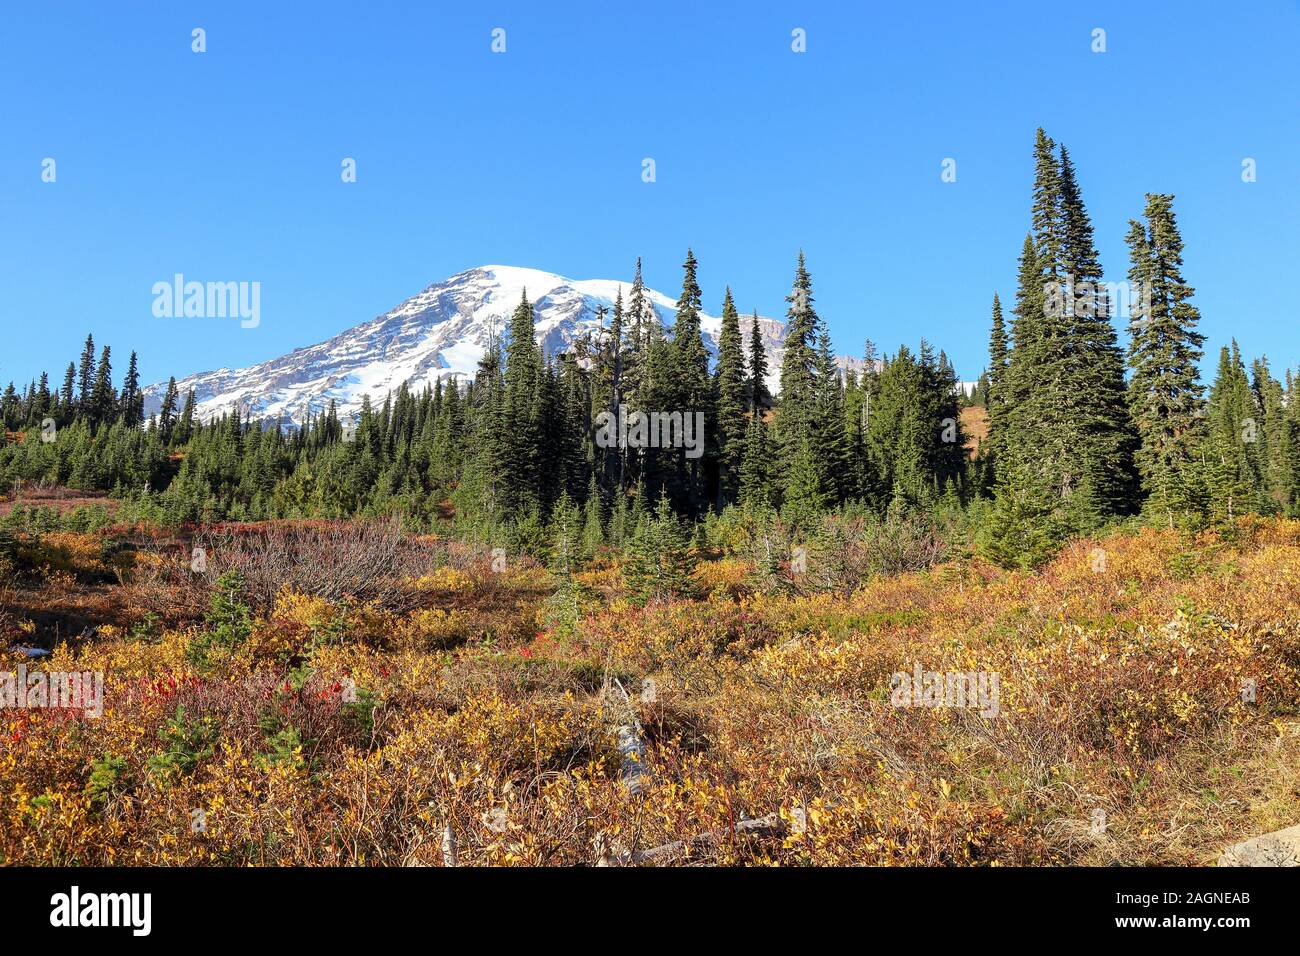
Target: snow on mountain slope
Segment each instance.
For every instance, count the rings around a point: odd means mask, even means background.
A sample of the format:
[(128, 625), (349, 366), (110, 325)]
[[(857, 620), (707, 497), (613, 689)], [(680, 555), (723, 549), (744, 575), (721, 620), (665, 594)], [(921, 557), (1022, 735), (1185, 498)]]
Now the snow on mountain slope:
[[(597, 327), (597, 307), (611, 308), (620, 287), (626, 303), (631, 283), (612, 280), (573, 280), (535, 269), (490, 264), (463, 272), (430, 286), (387, 313), (322, 342), (244, 369), (220, 369), (177, 380), (181, 395), (194, 389), (199, 417), (206, 420), (236, 408), (258, 419), (278, 419), (284, 424), (300, 425), (310, 412), (323, 412), (333, 400), (342, 416), (358, 411), (366, 394), (376, 406), (405, 383), (415, 391), (457, 375), (463, 381), (472, 376), (494, 329), (500, 334), (525, 290), (534, 307), (536, 339), (548, 356), (564, 351), (582, 334)], [(760, 331), (768, 359), (768, 387), (776, 391), (785, 326), (777, 320), (759, 317)], [(676, 300), (647, 288), (647, 298), (663, 323), (671, 328)], [(721, 318), (706, 313), (700, 317), (707, 347), (715, 358)], [(166, 382), (145, 389), (146, 415), (155, 414), (161, 406)], [(750, 317), (742, 315), (742, 334), (748, 348)]]

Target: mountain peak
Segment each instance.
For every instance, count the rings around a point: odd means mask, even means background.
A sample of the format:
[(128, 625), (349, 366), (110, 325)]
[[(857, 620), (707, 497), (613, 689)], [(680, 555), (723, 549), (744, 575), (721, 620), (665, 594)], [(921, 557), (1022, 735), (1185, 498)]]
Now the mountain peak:
[[(492, 334), (503, 328), (525, 292), (534, 309), (534, 335), (548, 357), (568, 349), (577, 338), (599, 325), (598, 308), (611, 309), (620, 288), (626, 297), (632, 281), (599, 279), (577, 280), (530, 267), (489, 264), (468, 269), (430, 285), (383, 314), (322, 342), (247, 368), (218, 370), (189, 376), (176, 382), (182, 395), (194, 389), (198, 416), (206, 421), (236, 409), (255, 418), (299, 425), (334, 402), (341, 417), (358, 412), (366, 395), (376, 404), (405, 384), (418, 391), (440, 379), (472, 376)], [(778, 320), (760, 318), (760, 332), (768, 355), (769, 387), (775, 392), (785, 328)], [(676, 300), (647, 287), (647, 300), (665, 326), (672, 325)], [(715, 357), (722, 319), (703, 312), (701, 323), (707, 346)], [(166, 383), (145, 389), (146, 414), (155, 414), (161, 406)], [(742, 322), (742, 333), (748, 343), (749, 322)]]

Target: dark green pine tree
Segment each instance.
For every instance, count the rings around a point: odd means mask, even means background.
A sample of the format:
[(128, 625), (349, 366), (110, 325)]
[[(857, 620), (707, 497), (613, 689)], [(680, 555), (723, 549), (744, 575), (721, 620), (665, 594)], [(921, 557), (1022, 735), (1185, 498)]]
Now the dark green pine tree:
[(93, 336), (88, 333), (80, 358), (78, 369), (78, 398), (83, 412), (89, 412), (95, 374), (95, 353)]
[(765, 416), (771, 400), (766, 387), (767, 359), (760, 332), (756, 310), (751, 322), (748, 392), (750, 403), (738, 491), (739, 501), (747, 507), (766, 508), (772, 504), (772, 494), (769, 456), (770, 452)]
[(515, 449), (515, 437), (509, 434), (512, 424), (505, 394), (502, 367), (503, 358), (499, 338), (492, 334), (464, 400), (466, 424), (465, 440), (467, 448), (464, 470), (451, 498), (455, 507), (473, 527), (476, 536), (497, 543), (500, 530), (513, 515), (507, 507), (508, 457)]
[(33, 392), (27, 417), (28, 424), (39, 425), (51, 410), (52, 402), (52, 396), (49, 387), (49, 378), (48, 373), (42, 371), (38, 384)]
[(576, 504), (584, 501), (593, 472), (588, 454), (589, 448), (588, 436), (592, 433), (590, 383), (587, 372), (579, 366), (577, 359), (569, 352), (558, 359), (558, 374), (548, 376), (553, 382), (547, 411), (543, 418), (545, 440), (543, 472), (556, 472), (551, 489), (545, 499), (548, 503), (554, 500), (556, 486)]
[(59, 394), (59, 402), (61, 415), (60, 424), (66, 423), (70, 420), (74, 410), (76, 372), (75, 363), (70, 362), (65, 372), (63, 384)]
[(107, 423), (112, 420), (116, 398), (115, 390), (112, 381), (111, 350), (107, 345), (102, 348), (96, 369), (90, 397), (90, 412), (92, 419), (96, 424)]
[[(684, 508), (682, 488), (681, 449), (655, 447), (633, 442), (627, 450), (628, 470), (632, 485), (640, 490), (636, 494), (646, 496), (643, 505), (658, 498), (665, 489), (671, 495), (676, 491), (679, 507)], [(674, 372), (674, 350), (671, 342), (651, 329), (644, 358), (638, 400), (633, 409), (644, 415), (676, 408), (679, 399)]]
[(504, 416), (503, 454), (501, 482), (503, 511), (507, 516), (516, 517), (540, 506), (541, 428), (540, 414), (544, 368), (541, 353), (534, 339), (534, 321), (532, 308), (525, 291), (511, 318), (504, 353), (505, 360), (503, 405), (501, 411)]
[(815, 459), (819, 467), (819, 485), (826, 507), (836, 506), (857, 493), (852, 480), (849, 434), (846, 426), (844, 388), (840, 370), (833, 354), (828, 329), (820, 319), (816, 363), (817, 368), (814, 427), (811, 437)]
[(194, 392), (192, 388), (185, 393), (185, 404), (181, 406), (181, 418), (176, 424), (176, 444), (183, 445), (193, 437), (198, 414)]
[(175, 427), (179, 395), (175, 377), (171, 376), (169, 380), (160, 409), (158, 417), (158, 423), (160, 439), (164, 445), (169, 444)]
[(1078, 475), (1070, 506), (1085, 531), (1112, 515), (1130, 512), (1136, 503), (1136, 476), (1133, 459), (1137, 441), (1129, 415), (1124, 374), (1124, 359), (1117, 340), (1091, 225), (1066, 147), (1059, 148), (1060, 164), (1061, 263), (1063, 328), (1067, 348), (1066, 389), (1072, 405), (1071, 419)]
[(450, 495), (461, 472), (465, 453), (463, 441), (466, 427), (462, 411), (461, 391), (454, 375), (448, 381), (445, 389), (441, 387), (441, 379), (435, 389), (438, 405), (432, 428), (428, 476), (433, 492), (441, 498)]
[(866, 467), (865, 427), (867, 394), (858, 371), (851, 367), (845, 370), (842, 409), (842, 426), (846, 436), (847, 460), (843, 484), (847, 498), (865, 501), (870, 497), (874, 484)]
[(989, 352), (989, 365), (987, 371), (987, 388), (985, 399), (988, 433), (979, 451), (984, 486), (991, 488), (996, 480), (996, 474), (999, 442), (1003, 440), (1006, 428), (1005, 401), (1006, 379), (1008, 370), (1010, 348), (999, 295), (995, 292), (993, 296)]
[(1172, 195), (1147, 194), (1143, 223), (1131, 220), (1127, 239), (1130, 255), (1129, 284), (1136, 293), (1132, 298), (1128, 363), (1132, 373), (1128, 388), (1129, 408), (1140, 442), (1136, 456), (1147, 513), (1160, 516), (1173, 528), (1176, 513), (1185, 513), (1194, 506), (1191, 473), (1198, 446), (1203, 404), (1198, 368), (1204, 339), (1196, 330), (1200, 311), (1190, 302), (1194, 291), (1182, 277), (1183, 244), (1172, 207)]
[(769, 455), (770, 451), (767, 435), (767, 427), (761, 413), (750, 416), (747, 425), (744, 453), (742, 462), (738, 495), (740, 503), (746, 507), (765, 508), (772, 504)]
[(1060, 345), (1054, 320), (1044, 310), (1045, 295), (1039, 254), (1032, 235), (1027, 235), (1021, 251), (1009, 356), (1001, 393), (1002, 429), (996, 444), (995, 505), (977, 534), (982, 552), (1003, 565), (1033, 566), (1048, 558), (1068, 533), (1061, 505), (1061, 476), (1055, 464), (1065, 453), (1063, 429), (1051, 427), (1061, 417), (1061, 392)]
[(773, 404), (766, 382), (768, 372), (767, 357), (762, 338), (757, 310), (752, 315), (750, 331), (750, 359), (748, 381), (748, 391), (749, 407), (751, 412), (765, 410)]
[(1058, 161), (1054, 143), (1040, 128), (1036, 140), (1031, 234), (1022, 250), (1011, 348), (1002, 396), (1003, 432), (995, 441), (999, 462), (993, 535), (1008, 547), (996, 546), (1004, 555), (1031, 525), (1036, 538), (1026, 551), (1041, 556), (1068, 534), (1093, 530), (1110, 516), (1130, 509), (1134, 492), (1133, 449), (1135, 441), (1128, 415), (1121, 356), (1114, 336), (1089, 222), (1067, 152)]
[(1036, 132), (1034, 149), (1035, 173), (1031, 211), (1031, 227), (1040, 266), (1040, 276), (1046, 279), (1060, 279), (1065, 241), (1062, 206), (1062, 175), (1056, 152), (1056, 144), (1040, 127)]
[(1274, 457), (1284, 476), (1283, 481), (1290, 490), (1290, 503), (1287, 508), (1288, 516), (1295, 517), (1300, 515), (1300, 382), (1289, 369), (1285, 374), (1284, 393), (1284, 411), (1283, 438)]
[(1012, 342), (1001, 390), (1001, 434), (995, 441), (1001, 461), (998, 473), (999, 494), (1023, 497), (1032, 491), (1036, 498), (1033, 507), (1046, 511), (1053, 507), (1055, 494), (1061, 486), (1046, 457), (1064, 454), (1064, 434), (1051, 435), (1051, 406), (1046, 395), (1051, 390), (1054, 399), (1059, 399), (1059, 383), (1048, 377), (1054, 373), (1059, 375), (1058, 362), (1053, 358), (1052, 348), (1060, 344), (1049, 340), (1048, 318), (1044, 313), (1044, 292), (1038, 251), (1031, 235), (1027, 235), (1020, 256), (1012, 332)]
[[(625, 404), (624, 359), (625, 334), (624, 327), (624, 304), (621, 286), (617, 292), (608, 335), (608, 346), (601, 356), (599, 364), (603, 376), (608, 377), (608, 402), (603, 408), (617, 421), (620, 409)], [(621, 495), (624, 486), (626, 467), (625, 448), (617, 441), (609, 449), (604, 449), (601, 470), (606, 487), (614, 487)]]
[(719, 458), (718, 467), (719, 474), (717, 504), (719, 510), (736, 501), (739, 493), (741, 467), (744, 455), (748, 419), (747, 412), (748, 395), (746, 365), (738, 313), (728, 286), (724, 296), (717, 368), (715, 378), (715, 393)]
[[(683, 288), (678, 300), (671, 347), (672, 362), (671, 377), (672, 409), (681, 412), (683, 418), (703, 413), (706, 436), (715, 432), (716, 415), (712, 406), (712, 382), (709, 370), (709, 356), (703, 341), (700, 322), (701, 292), (697, 279), (697, 262), (689, 248), (684, 268)], [(669, 460), (676, 463), (676, 486), (687, 514), (694, 518), (700, 516), (706, 503), (704, 457), (687, 458), (683, 450), (674, 449)]]
[(958, 502), (964, 500), (967, 476), (967, 460), (966, 438), (961, 419), (963, 397), (954, 367), (944, 352), (939, 351), (937, 358), (927, 354), (930, 346), (923, 342), (922, 356), (929, 402), (933, 403), (935, 426), (938, 436), (930, 462), (936, 492)]
[(1262, 481), (1266, 511), (1287, 514), (1292, 511), (1296, 498), (1296, 474), (1295, 470), (1296, 438), (1291, 428), (1292, 423), (1287, 411), (1287, 397), (1283, 384), (1272, 376), (1267, 358), (1262, 357), (1252, 362), (1252, 387), (1262, 418), (1259, 429), (1261, 453)]
[(650, 513), (643, 511), (638, 517), (630, 543), (626, 574), (630, 589), (643, 600), (666, 600), (688, 593), (691, 588), (691, 572), (694, 562), (690, 550), (689, 536), (671, 507), (666, 492), (660, 496), (654, 511)]
[(589, 483), (586, 502), (583, 511), (582, 545), (584, 557), (589, 560), (594, 557), (605, 542), (605, 524), (603, 503), (594, 473)]
[(945, 356), (936, 357), (930, 345), (922, 341), (919, 357), (903, 346), (896, 356), (883, 363), (872, 399), (865, 437), (866, 454), (873, 474), (879, 477), (881, 489), (888, 494), (888, 500), (876, 503), (908, 510), (931, 507), (946, 488), (958, 495), (964, 466), (964, 439), (961, 431), (955, 375)]
[(652, 337), (652, 326), (657, 329), (660, 321), (646, 298), (641, 261), (639, 256), (622, 326), (624, 341), (620, 350), (622, 359), (621, 379), (623, 400), (632, 408), (641, 408), (642, 392), (646, 363)]
[(1216, 378), (1211, 387), (1206, 416), (1207, 431), (1203, 453), (1205, 480), (1209, 493), (1209, 514), (1216, 521), (1229, 521), (1246, 512), (1262, 510), (1264, 485), (1260, 449), (1260, 421), (1262, 414), (1256, 403), (1237, 344), (1234, 339), (1230, 346), (1221, 349)]
[(780, 381), (780, 398), (775, 421), (776, 461), (776, 482), (780, 506), (796, 521), (810, 520), (825, 507), (826, 501), (821, 484), (821, 470), (812, 440), (817, 412), (817, 358), (816, 347), (819, 319), (814, 309), (811, 280), (800, 250), (795, 279), (788, 301), (785, 344)]
[(5, 430), (18, 430), (23, 424), (21, 412), (21, 401), (16, 391), (14, 383), (10, 381), (0, 399), (0, 420)]
[(132, 351), (129, 360), (128, 369), (123, 382), (123, 387), (118, 401), (120, 418), (128, 428), (134, 428), (140, 426), (143, 422), (143, 394), (140, 388), (137, 358), (136, 352)]
[(1075, 423), (1069, 420), (1074, 404), (1070, 394), (1069, 347), (1062, 297), (1061, 254), (1062, 250), (1061, 183), (1054, 142), (1039, 128), (1035, 144), (1035, 179), (1031, 212), (1032, 232), (1021, 258), (1009, 376), (1015, 410), (1007, 448), (1013, 483), (1040, 499), (1037, 504), (1048, 511), (1058, 507), (1071, 492), (1082, 470), (1076, 457)]

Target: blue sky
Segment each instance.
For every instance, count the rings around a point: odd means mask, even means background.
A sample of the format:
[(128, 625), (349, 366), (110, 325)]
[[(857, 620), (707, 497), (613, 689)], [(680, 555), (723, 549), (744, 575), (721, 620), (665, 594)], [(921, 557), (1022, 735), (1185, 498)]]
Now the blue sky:
[[(429, 283), (485, 262), (532, 266), (578, 278), (627, 277), (640, 254), (649, 284), (675, 297), (688, 244), (698, 256), (706, 305), (715, 312), (729, 283), (742, 309), (782, 316), (798, 248), (804, 248), (837, 351), (858, 355), (867, 336), (889, 349), (926, 335), (971, 379), (985, 363), (989, 300), (995, 288), (1008, 300), (1028, 216), (1035, 126), (1071, 148), (1109, 279), (1125, 277), (1124, 233), (1147, 191), (1173, 192), (1210, 349), (1235, 336), (1248, 354), (1268, 353), (1276, 370), (1300, 364), (1300, 310), (1290, 292), (1300, 259), (1300, 9), (1296, 3), (814, 3), (542, 2), (485, 4), (371, 3), (49, 3), (8, 6), (0, 44), (0, 382), (62, 370), (88, 332), (113, 346), (119, 370), (135, 347), (146, 380), (268, 359), (376, 316)], [(179, 271), (189, 279), (261, 282), (261, 326), (249, 330), (228, 319), (155, 319), (151, 286)], [(342, 158), (356, 158), (358, 182), (340, 182)], [(207, 30), (207, 53), (191, 52), (192, 28)], [(1241, 182), (1242, 158), (1256, 159), (1258, 181)], [(641, 182), (642, 158), (655, 158), (657, 182)], [(792, 29), (806, 30), (807, 53), (791, 52)], [(492, 29), (506, 29), (506, 53), (491, 52)], [(43, 158), (56, 159), (57, 182), (41, 182)], [(957, 160), (957, 182), (941, 182), (943, 159)], [(1095, 27), (1106, 29), (1106, 53), (1090, 51)]]

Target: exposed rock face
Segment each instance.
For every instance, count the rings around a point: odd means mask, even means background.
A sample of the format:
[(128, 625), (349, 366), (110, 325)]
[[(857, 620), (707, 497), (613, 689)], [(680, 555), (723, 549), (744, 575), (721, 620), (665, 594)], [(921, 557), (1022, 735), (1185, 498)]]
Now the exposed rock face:
[(1227, 848), (1218, 860), (1218, 866), (1283, 866), (1287, 867), (1300, 866), (1300, 824), (1253, 838)]
[[(322, 414), (333, 401), (341, 417), (357, 413), (366, 394), (377, 407), (404, 383), (417, 392), (439, 379), (471, 379), (492, 335), (500, 335), (525, 291), (534, 308), (536, 339), (548, 357), (564, 350), (582, 336), (602, 328), (599, 308), (611, 309), (620, 289), (626, 302), (632, 283), (612, 280), (575, 280), (534, 269), (490, 265), (468, 270), (424, 289), (389, 312), (319, 343), (245, 369), (222, 368), (177, 380), (181, 397), (194, 389), (199, 419), (207, 420), (237, 409), (257, 420), (300, 426), (310, 413)], [(785, 327), (778, 319), (760, 318), (759, 329), (768, 360), (768, 388), (778, 390)], [(647, 288), (647, 303), (662, 326), (672, 326), (676, 308), (674, 298)], [(700, 319), (705, 345), (715, 360), (722, 318), (702, 312)], [(145, 388), (145, 414), (156, 414), (163, 401), (165, 382)], [(747, 349), (752, 318), (742, 314), (741, 331)]]

